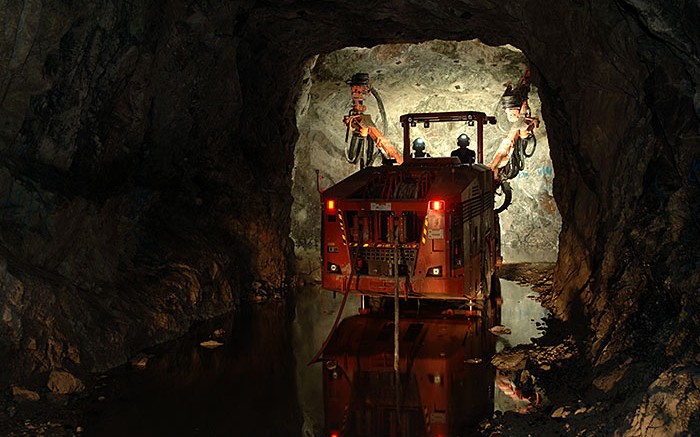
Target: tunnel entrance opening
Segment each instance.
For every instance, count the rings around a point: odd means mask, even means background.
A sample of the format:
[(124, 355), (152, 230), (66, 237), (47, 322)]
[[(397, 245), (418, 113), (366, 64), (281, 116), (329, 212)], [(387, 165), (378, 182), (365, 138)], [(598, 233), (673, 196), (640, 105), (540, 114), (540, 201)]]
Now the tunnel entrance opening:
[[(506, 82), (517, 82), (527, 67), (527, 60), (521, 51), (511, 46), (492, 47), (475, 40), (461, 42), (435, 40), (417, 44), (393, 44), (364, 48), (351, 47), (315, 57), (308, 62), (297, 109), (297, 126), (300, 134), (295, 149), (295, 164), (293, 175), (292, 237), (295, 244), (297, 274), (319, 280), (320, 208), (318, 189), (323, 190), (359, 170), (359, 163), (351, 164), (347, 158), (348, 148), (343, 117), (351, 107), (350, 87), (346, 82), (357, 72), (369, 73), (372, 87), (380, 92), (383, 108), (373, 99), (366, 101), (367, 111), (389, 140), (401, 149), (401, 127), (398, 118), (404, 113), (472, 110), (483, 111), (498, 118), (497, 127), (484, 130), (484, 161), (489, 163), (510, 126), (500, 106), (500, 99)], [(544, 122), (537, 131), (537, 148), (511, 183), (513, 190), (513, 203), (500, 215), (504, 262), (552, 261), (556, 259), (561, 219), (553, 197), (552, 184), (554, 175)], [(454, 131), (431, 143), (432, 154), (448, 156), (457, 143), (444, 140), (451, 135), (456, 139), (460, 132)], [(539, 96), (533, 86), (529, 101), (533, 114), (542, 119)], [(374, 165), (380, 165), (380, 159), (375, 159)]]

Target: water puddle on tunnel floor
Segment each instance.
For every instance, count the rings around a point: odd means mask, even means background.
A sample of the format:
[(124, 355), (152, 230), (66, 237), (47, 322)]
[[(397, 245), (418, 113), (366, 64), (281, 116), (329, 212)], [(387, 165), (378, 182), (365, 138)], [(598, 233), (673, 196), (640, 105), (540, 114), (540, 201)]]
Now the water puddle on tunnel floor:
[[(503, 302), (501, 309), (501, 324), (511, 329), (511, 334), (498, 337), (496, 344), (496, 353), (507, 347), (513, 347), (523, 344), (529, 344), (533, 338), (538, 338), (542, 336), (546, 327), (543, 320), (549, 316), (549, 312), (533, 299), (538, 295), (528, 287), (521, 286), (514, 282), (500, 279)], [(494, 395), (494, 411), (524, 411), (531, 402), (529, 398), (535, 395), (532, 381), (521, 381), (522, 373), (511, 373), (497, 372), (496, 377)]]
[[(128, 365), (97, 378), (85, 402), (84, 435), (110, 436), (326, 436), (324, 412), (334, 412), (336, 422), (344, 421), (356, 431), (338, 435), (391, 435), (388, 424), (397, 417), (390, 407), (394, 391), (392, 383), (393, 337), (386, 316), (358, 316), (359, 297), (349, 296), (338, 332), (342, 339), (330, 342), (322, 358), (336, 363), (319, 362), (308, 365), (321, 347), (333, 324), (343, 297), (310, 285), (298, 292), (295, 307), (295, 318), (290, 327), (288, 307), (281, 303), (254, 305), (235, 317), (227, 317), (203, 324), (181, 339), (148, 351), (147, 365), (143, 369)], [(428, 426), (435, 430), (449, 421), (454, 410), (470, 426), (481, 418), (490, 417), (494, 410), (515, 410), (523, 407), (507, 389), (507, 378), (499, 382), (497, 372), (488, 362), (495, 351), (529, 341), (542, 334), (537, 324), (548, 313), (528, 296), (533, 294), (529, 289), (502, 280), (502, 302), (499, 315), (446, 316), (439, 314), (406, 312), (400, 322), (402, 353), (411, 352), (411, 371), (401, 378), (403, 408), (399, 412), (405, 436), (424, 435)], [(331, 381), (346, 381), (351, 369), (340, 357), (358, 357), (364, 353), (368, 361), (356, 373), (355, 383), (335, 387), (335, 393), (324, 393), (324, 377), (327, 390), (332, 389)], [(225, 331), (224, 336), (215, 338), (224, 345), (212, 350), (200, 346), (200, 342), (212, 338), (216, 329)], [(496, 336), (487, 329), (496, 324), (510, 328), (511, 334)], [(451, 405), (434, 408), (441, 400), (440, 391), (450, 392)], [(433, 406), (430, 411), (420, 408), (429, 397)], [(446, 430), (442, 436), (455, 435)], [(362, 416), (352, 414), (361, 410)]]
[[(301, 427), (297, 402), (291, 334), (288, 321), (290, 316), (284, 304), (274, 302), (263, 305), (255, 305), (233, 317), (229, 316), (203, 324), (182, 338), (148, 351), (149, 358), (143, 370), (127, 365), (110, 372), (97, 380), (86, 409), (85, 435), (90, 436), (297, 436)], [(209, 338), (224, 344), (211, 350), (199, 345)], [(214, 330), (223, 330), (223, 336), (213, 336)]]
[[(543, 334), (548, 311), (533, 299), (536, 293), (513, 282), (501, 280), (502, 305), (497, 301), (482, 311), (465, 316), (457, 311), (452, 315), (439, 308), (437, 312), (426, 309), (421, 315), (407, 311), (402, 314), (400, 322), (400, 348), (406, 356), (403, 360), (399, 386), (402, 407), (396, 413), (393, 395), (396, 391), (393, 375), (393, 334), (393, 314), (358, 316), (359, 298), (351, 296), (346, 304), (341, 322), (327, 345), (320, 362), (307, 365), (321, 347), (332, 326), (343, 297), (313, 286), (303, 288), (297, 299), (294, 335), (299, 395), (304, 417), (303, 436), (359, 435), (363, 436), (388, 435), (421, 436), (430, 428), (430, 435), (472, 435), (479, 421), (492, 415), (495, 411), (524, 410), (528, 405), (527, 390), (520, 390), (522, 372), (499, 372), (489, 363), (493, 354), (505, 348), (527, 343)], [(401, 417), (401, 431), (397, 433), (390, 423), (396, 423), (396, 416)]]

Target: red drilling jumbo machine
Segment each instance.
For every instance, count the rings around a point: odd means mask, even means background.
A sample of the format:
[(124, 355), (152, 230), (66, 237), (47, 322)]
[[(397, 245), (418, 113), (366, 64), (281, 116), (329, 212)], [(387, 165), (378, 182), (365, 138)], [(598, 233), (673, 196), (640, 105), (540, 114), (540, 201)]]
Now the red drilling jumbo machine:
[[(512, 126), (489, 165), (483, 163), (483, 127), (496, 124), (496, 118), (477, 111), (402, 114), (403, 150), (399, 153), (366, 112), (365, 97), (374, 95), (387, 128), (383, 105), (367, 74), (357, 73), (350, 81), (353, 105), (344, 119), (349, 143), (345, 158), (355, 165), (359, 159), (360, 170), (321, 193), (322, 210), (322, 287), (345, 295), (330, 335), (313, 361), (323, 361), (325, 436), (444, 436), (457, 435), (493, 410), (494, 369), (487, 364), (496, 344), (486, 331), (500, 322), (500, 303), (496, 270), (501, 263), (499, 213), (508, 206), (511, 193), (507, 180), (516, 176), (525, 158), (534, 153), (534, 132), (539, 120), (530, 116), (526, 101), (530, 78), (527, 72), (515, 88), (509, 82), (501, 99)], [(425, 152), (425, 141), (414, 133), (416, 127), (424, 131), (450, 122), (468, 130), (476, 140), (476, 151), (454, 151), (451, 156), (431, 156)], [(361, 315), (348, 318), (338, 325), (346, 299), (351, 294), (361, 295)], [(394, 319), (370, 311), (370, 306), (382, 308), (386, 297), (394, 299)], [(469, 147), (469, 136), (462, 134), (457, 141), (461, 149)], [(500, 192), (507, 200), (497, 209), (494, 200)], [(381, 165), (371, 166), (379, 155), (382, 159)], [(399, 300), (411, 305), (399, 310)], [(528, 143), (533, 145), (528, 155)]]
[(477, 299), (486, 297), (499, 259), (500, 235), (497, 216), (494, 212), (494, 177), (490, 168), (480, 163), (464, 164), (456, 157), (412, 158), (410, 152), (412, 141), (410, 133), (411, 126), (448, 122), (472, 122), (477, 125), (478, 156), (482, 156), (482, 130), (484, 125), (495, 120), (481, 112), (465, 112), (406, 114), (401, 117), (404, 134), (404, 148), (401, 165), (386, 165), (364, 168), (322, 193), (323, 209), (322, 233), (323, 263), (323, 288), (371, 296), (393, 295), (397, 281), (401, 295), (410, 298), (445, 299)]
[[(473, 111), (404, 114), (400, 119), (403, 130), (403, 152), (399, 153), (366, 113), (365, 96), (379, 94), (371, 87), (368, 74), (358, 73), (350, 81), (353, 107), (343, 120), (351, 137), (348, 158), (353, 163), (360, 157), (360, 170), (322, 193), (322, 286), (330, 290), (372, 297), (393, 295), (396, 287), (405, 298), (479, 300), (489, 296), (496, 268), (501, 264), (498, 213), (494, 208), (494, 197), (500, 187), (510, 199), (510, 190), (505, 181), (517, 174), (510, 161), (517, 151), (526, 149), (539, 120), (530, 117), (527, 105), (528, 72), (514, 89), (509, 82), (502, 98), (506, 112), (515, 124), (488, 166), (483, 163), (483, 127), (497, 122), (495, 117)], [(464, 162), (457, 157), (415, 157), (411, 152), (413, 141), (412, 128), (418, 126), (426, 129), (437, 123), (458, 123), (476, 128), (476, 162)], [(373, 160), (376, 148), (383, 157), (383, 166), (368, 166)]]

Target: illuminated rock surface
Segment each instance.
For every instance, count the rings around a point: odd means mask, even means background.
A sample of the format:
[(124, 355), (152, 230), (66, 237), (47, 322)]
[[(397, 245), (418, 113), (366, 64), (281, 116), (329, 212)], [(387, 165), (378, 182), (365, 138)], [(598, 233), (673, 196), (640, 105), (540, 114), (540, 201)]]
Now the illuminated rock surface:
[[(309, 265), (318, 262), (321, 212), (315, 171), (319, 170), (318, 187), (322, 189), (359, 169), (359, 164), (349, 164), (345, 158), (345, 130), (342, 121), (350, 106), (350, 91), (345, 82), (357, 71), (367, 72), (386, 109), (387, 129), (384, 133), (394, 146), (402, 152), (403, 142), (399, 117), (405, 113), (472, 110), (496, 116), (499, 122), (496, 126), (487, 125), (484, 130), (484, 161), (488, 164), (494, 156), (499, 143), (507, 134), (510, 127), (499, 104), (506, 81), (517, 82), (527, 67), (526, 58), (513, 47), (489, 47), (477, 41), (456, 42), (430, 41), (425, 43), (385, 45), (372, 48), (349, 48), (314, 58), (310, 64), (297, 112), (299, 136), (296, 146), (293, 194), (295, 201), (292, 211), (292, 230), (300, 272), (306, 272)], [(537, 144), (532, 157), (526, 160), (523, 171), (511, 181), (514, 201), (500, 217), (505, 262), (511, 261), (521, 252), (528, 252), (531, 259), (555, 260), (561, 221), (552, 192), (554, 177), (545, 126), (542, 122), (537, 132)], [(456, 148), (456, 138), (463, 131), (472, 136), (472, 148), (476, 148), (476, 132), (474, 127), (452, 125), (448, 133), (444, 126), (434, 125), (429, 129), (413, 131), (413, 136), (426, 136), (428, 152), (434, 157), (447, 156)], [(371, 96), (366, 102), (369, 114), (382, 131), (384, 124), (376, 101)], [(530, 93), (529, 103), (534, 115), (541, 118), (540, 101), (534, 86)], [(375, 166), (381, 162), (377, 156)]]

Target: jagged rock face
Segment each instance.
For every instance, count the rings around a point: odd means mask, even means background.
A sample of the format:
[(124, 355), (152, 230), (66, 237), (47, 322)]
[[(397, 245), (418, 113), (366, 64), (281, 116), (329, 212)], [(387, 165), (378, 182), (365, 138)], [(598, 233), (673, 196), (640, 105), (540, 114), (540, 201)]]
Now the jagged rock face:
[[(287, 232), (283, 221), (289, 196), (285, 176), (254, 174), (252, 166), (238, 164), (243, 160), (237, 126), (242, 97), (236, 71), (236, 45), (226, 33), (232, 23), (214, 24), (206, 17), (216, 11), (195, 11), (174, 3), (157, 7), (90, 2), (83, 6), (26, 1), (2, 9), (2, 21), (9, 24), (2, 40), (2, 105), (0, 191), (3, 200), (0, 273), (3, 325), (0, 346), (10, 359), (2, 370), (25, 375), (59, 367), (99, 370), (119, 364), (140, 349), (182, 334), (192, 321), (231, 311), (253, 279), (264, 279), (276, 287), (284, 281)], [(250, 196), (265, 184), (265, 195)]]
[[(628, 350), (643, 345), (656, 356), (678, 357), (696, 353), (698, 328), (700, 163), (698, 155), (700, 104), (700, 12), (697, 2), (553, 0), (523, 7), (523, 1), (400, 1), (361, 5), (356, 2), (213, 2), (190, 4), (177, 0), (146, 6), (97, 1), (45, 3), (27, 0), (2, 7), (1, 68), (2, 235), (3, 330), (0, 346), (33, 363), (31, 369), (89, 364), (96, 368), (119, 361), (114, 355), (185, 329), (188, 320), (231, 308), (242, 288), (255, 279), (279, 287), (288, 273), (291, 174), (296, 133), (294, 114), (305, 62), (314, 55), (346, 47), (431, 40), (481, 40), (490, 45), (511, 44), (521, 49), (532, 66), (534, 84), (539, 88), (555, 173), (554, 194), (563, 219), (555, 286), (560, 295), (559, 317), (585, 322), (593, 331), (590, 356), (602, 369), (615, 365)], [(96, 353), (94, 342), (122, 352)], [(40, 361), (49, 352), (56, 359)]]

